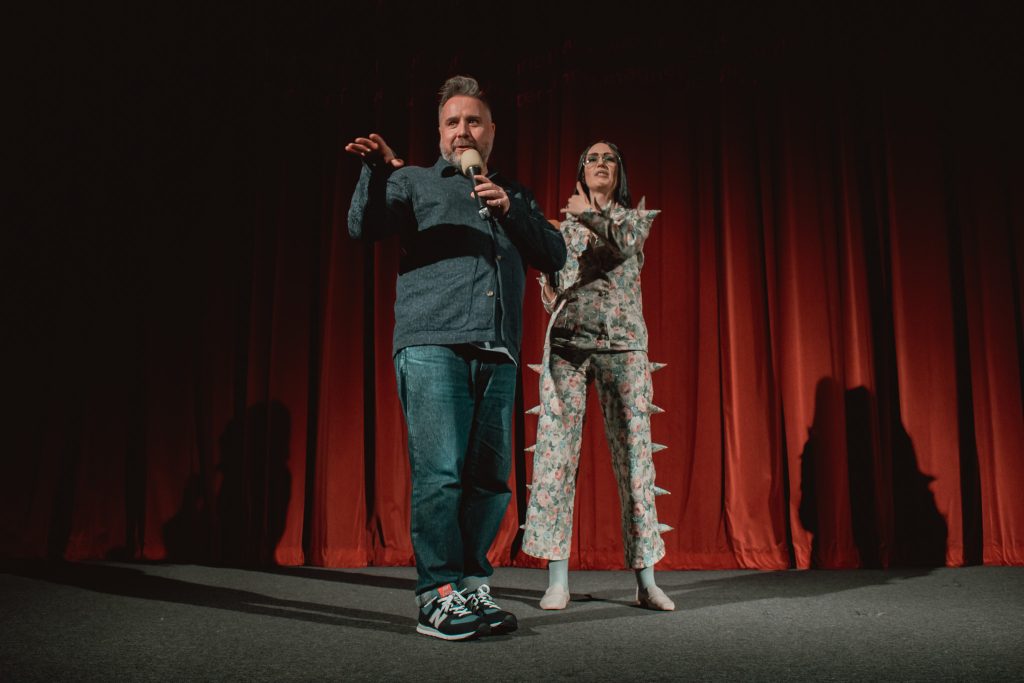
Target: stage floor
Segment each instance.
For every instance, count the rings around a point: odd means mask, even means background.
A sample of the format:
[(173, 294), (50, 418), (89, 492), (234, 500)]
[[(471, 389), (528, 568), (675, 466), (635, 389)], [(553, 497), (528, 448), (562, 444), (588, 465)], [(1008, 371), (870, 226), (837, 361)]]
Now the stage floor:
[(632, 606), (635, 585), (631, 571), (572, 572), (570, 577), (573, 600), (564, 612), (543, 611), (536, 605), (547, 583), (544, 570), (498, 568), (492, 590), (501, 605), (518, 615), (520, 628), (512, 634), (453, 644), (416, 634), (413, 568), (324, 569), (308, 567), (256, 570), (187, 565), (124, 563), (41, 564), (6, 561), (0, 567), (0, 681), (60, 680), (486, 680), (862, 680), (1024, 681), (1024, 567), (1002, 567), (829, 571), (691, 571), (658, 573), (659, 583), (678, 605), (674, 613), (657, 613)]

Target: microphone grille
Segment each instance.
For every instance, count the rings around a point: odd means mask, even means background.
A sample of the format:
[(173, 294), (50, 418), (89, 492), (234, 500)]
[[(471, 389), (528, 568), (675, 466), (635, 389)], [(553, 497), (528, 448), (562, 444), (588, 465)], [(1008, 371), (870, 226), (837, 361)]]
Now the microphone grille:
[(460, 162), (461, 168), (464, 175), (469, 175), (468, 169), (472, 167), (482, 168), (483, 164), (482, 158), (480, 154), (476, 149), (468, 148), (462, 152)]

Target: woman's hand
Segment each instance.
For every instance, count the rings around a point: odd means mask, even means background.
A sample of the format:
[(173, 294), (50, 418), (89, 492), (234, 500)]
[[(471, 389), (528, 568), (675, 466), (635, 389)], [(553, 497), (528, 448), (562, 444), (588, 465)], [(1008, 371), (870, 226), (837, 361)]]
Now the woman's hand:
[(559, 212), (563, 214), (570, 214), (574, 216), (578, 216), (589, 209), (596, 209), (598, 208), (587, 196), (581, 184), (578, 180), (576, 186), (576, 192), (569, 197), (566, 207)]

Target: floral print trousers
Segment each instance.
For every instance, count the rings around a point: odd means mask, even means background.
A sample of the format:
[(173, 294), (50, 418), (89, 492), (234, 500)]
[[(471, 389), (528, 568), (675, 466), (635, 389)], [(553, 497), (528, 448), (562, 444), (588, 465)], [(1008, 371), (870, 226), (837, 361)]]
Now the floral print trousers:
[(570, 350), (548, 347), (541, 375), (539, 418), (534, 456), (531, 492), (524, 529), (523, 551), (531, 556), (553, 560), (567, 559), (570, 554), (573, 508), (580, 454), (588, 384), (593, 382), (598, 392), (622, 510), (621, 520), (626, 563), (628, 567), (636, 569), (652, 566), (666, 554), (655, 507), (655, 470), (652, 457), (650, 421), (653, 389), (647, 353), (642, 351), (612, 351)]

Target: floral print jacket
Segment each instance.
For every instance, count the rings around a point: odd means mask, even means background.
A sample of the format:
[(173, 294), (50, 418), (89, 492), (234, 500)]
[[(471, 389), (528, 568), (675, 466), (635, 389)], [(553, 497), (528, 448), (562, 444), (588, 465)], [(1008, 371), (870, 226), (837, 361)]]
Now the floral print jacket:
[(558, 274), (555, 301), (544, 303), (549, 313), (554, 313), (549, 340), (552, 347), (618, 351), (633, 350), (646, 351), (648, 342), (647, 331), (643, 317), (640, 275), (644, 260), (643, 247), (654, 219), (660, 210), (646, 210), (643, 197), (635, 209), (628, 209), (618, 204), (612, 204), (599, 211), (587, 210), (578, 217), (570, 215), (560, 225), (568, 250), (567, 262)]

